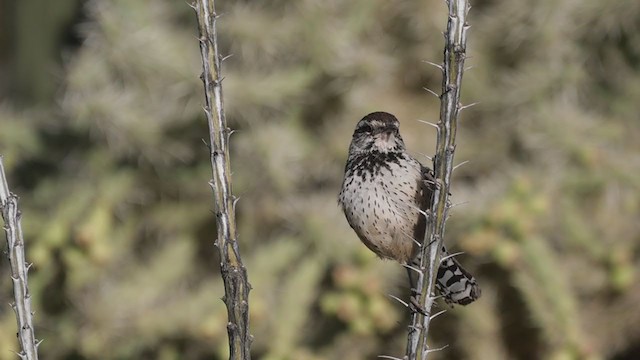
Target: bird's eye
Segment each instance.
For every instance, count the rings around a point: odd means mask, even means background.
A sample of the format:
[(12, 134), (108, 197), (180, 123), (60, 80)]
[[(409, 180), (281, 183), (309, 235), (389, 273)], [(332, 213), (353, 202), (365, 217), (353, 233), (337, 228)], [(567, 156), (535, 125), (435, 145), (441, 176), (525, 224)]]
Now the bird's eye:
[(359, 132), (363, 132), (368, 133), (372, 132), (372, 127), (369, 125), (363, 125), (358, 128)]

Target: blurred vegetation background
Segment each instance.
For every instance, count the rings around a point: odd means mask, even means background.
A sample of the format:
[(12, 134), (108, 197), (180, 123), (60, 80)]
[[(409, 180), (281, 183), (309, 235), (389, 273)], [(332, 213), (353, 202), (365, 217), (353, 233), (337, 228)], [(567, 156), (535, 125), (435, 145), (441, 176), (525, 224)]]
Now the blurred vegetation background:
[[(227, 353), (226, 318), (216, 251), (208, 155), (200, 138), (207, 138), (195, 17), (185, 2), (165, 0), (36, 0), (22, 1), (0, 0), (0, 153), (4, 155), (13, 191), (20, 195), (29, 260), (35, 263), (30, 278), (42, 359), (224, 359)], [(467, 253), (460, 258), (478, 277), (484, 291), (481, 300), (466, 308), (456, 308), (433, 322), (433, 345), (451, 345), (433, 359), (640, 359), (640, 119), (640, 2), (625, 0), (570, 0), (564, 1), (472, 0), (469, 58), (463, 92), (466, 103), (481, 102), (463, 113), (456, 161), (471, 161), (455, 171), (453, 202), (469, 202), (456, 208), (448, 223), (446, 241), (453, 249)], [(439, 103), (421, 87), (440, 88), (440, 73), (421, 60), (441, 61), (445, 8), (441, 0), (407, 1), (360, 0), (218, 1), (222, 51), (235, 55), (225, 63), (225, 101), (231, 127), (234, 192), (241, 197), (238, 210), (240, 240), (251, 283), (251, 317), (255, 359), (367, 359), (404, 353), (408, 313), (386, 295), (407, 296), (405, 272), (399, 265), (378, 260), (356, 240), (335, 202), (353, 126), (363, 115), (378, 110), (393, 112), (401, 120), (404, 139), (417, 157), (434, 152), (435, 133), (416, 119), (437, 120)], [(15, 317), (9, 305), (0, 308), (0, 359), (14, 359), (17, 348)], [(13, 293), (5, 257), (0, 270), (1, 303), (9, 303)]]

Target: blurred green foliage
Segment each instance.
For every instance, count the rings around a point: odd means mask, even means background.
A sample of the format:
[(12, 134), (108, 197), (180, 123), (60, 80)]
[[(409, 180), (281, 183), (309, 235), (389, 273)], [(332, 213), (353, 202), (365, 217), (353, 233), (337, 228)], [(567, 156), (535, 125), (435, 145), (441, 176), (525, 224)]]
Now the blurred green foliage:
[[(19, 15), (3, 25), (0, 76), (8, 81), (0, 88), (0, 153), (4, 155), (13, 191), (20, 194), (29, 260), (35, 263), (30, 279), (42, 359), (222, 359), (227, 355), (226, 317), (215, 249), (209, 162), (201, 138), (207, 138), (194, 14), (184, 2), (161, 0), (66, 1), (64, 10), (49, 15), (49, 33), (30, 25), (47, 1), (1, 4)], [(471, 160), (454, 173), (454, 202), (470, 202), (454, 209), (446, 230), (449, 247), (468, 253), (460, 258), (478, 276), (484, 292), (480, 301), (466, 308), (456, 308), (434, 321), (433, 346), (451, 344), (433, 359), (636, 359), (640, 357), (640, 286), (637, 282), (640, 258), (640, 2), (620, 0), (544, 1), (472, 0), (469, 61), (463, 89), (464, 101), (481, 103), (463, 112), (459, 133), (457, 161)], [(421, 88), (439, 89), (440, 73), (420, 60), (440, 61), (446, 9), (441, 1), (327, 0), (217, 2), (224, 15), (219, 24), (222, 50), (235, 55), (225, 63), (225, 101), (230, 126), (239, 131), (231, 137), (234, 192), (241, 197), (238, 207), (239, 237), (251, 284), (251, 318), (255, 359), (362, 359), (403, 354), (408, 314), (386, 294), (406, 297), (405, 272), (398, 264), (379, 261), (362, 246), (344, 220), (335, 202), (354, 122), (370, 111), (383, 110), (398, 115), (407, 146), (420, 158), (434, 150), (435, 134), (415, 119), (437, 119), (439, 103)], [(0, 310), (0, 350), (0, 359), (13, 359), (17, 346), (14, 315), (8, 306)], [(11, 300), (11, 284), (6, 261), (0, 281), (4, 303)]]

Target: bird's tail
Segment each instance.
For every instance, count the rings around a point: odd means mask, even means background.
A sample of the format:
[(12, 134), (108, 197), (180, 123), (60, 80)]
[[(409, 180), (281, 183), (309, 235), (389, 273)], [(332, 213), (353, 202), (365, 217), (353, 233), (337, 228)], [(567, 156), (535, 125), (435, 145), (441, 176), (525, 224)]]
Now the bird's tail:
[[(467, 305), (478, 299), (481, 295), (481, 290), (476, 280), (467, 270), (466, 271), (454, 257), (449, 257), (449, 253), (444, 246), (442, 247), (441, 262), (437, 273), (436, 284), (436, 288), (448, 304), (454, 304)], [(414, 270), (408, 269), (412, 293), (417, 287), (418, 278)], [(412, 263), (412, 267), (419, 267), (420, 260), (418, 256)]]

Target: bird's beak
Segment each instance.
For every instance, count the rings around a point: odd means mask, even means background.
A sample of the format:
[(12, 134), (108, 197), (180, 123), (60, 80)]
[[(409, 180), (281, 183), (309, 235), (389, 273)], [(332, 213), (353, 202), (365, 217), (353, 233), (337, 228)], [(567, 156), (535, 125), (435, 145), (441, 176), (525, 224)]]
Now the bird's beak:
[(379, 135), (381, 140), (385, 141), (389, 141), (389, 140), (394, 132), (396, 130), (392, 127), (386, 127), (382, 129), (381, 128)]

